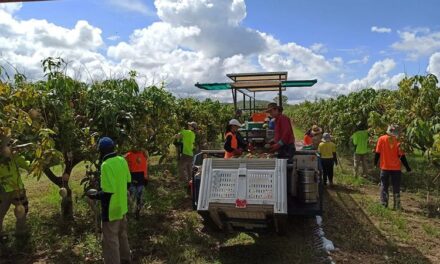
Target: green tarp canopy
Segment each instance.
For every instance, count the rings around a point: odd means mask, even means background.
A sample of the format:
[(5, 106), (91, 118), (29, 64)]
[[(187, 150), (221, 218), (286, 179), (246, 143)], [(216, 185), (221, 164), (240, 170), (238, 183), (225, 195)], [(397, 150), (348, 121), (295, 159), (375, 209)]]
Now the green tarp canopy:
[(281, 84), (281, 88), (294, 87), (310, 87), (317, 83), (317, 79), (313, 80), (290, 80), (274, 82), (270, 85), (266, 82), (263, 86), (261, 82), (248, 82), (245, 84), (241, 82), (239, 86), (237, 83), (196, 83), (195, 86), (201, 89), (212, 91), (224, 90), (228, 90), (232, 88), (241, 89), (245, 89), (251, 91), (277, 91)]

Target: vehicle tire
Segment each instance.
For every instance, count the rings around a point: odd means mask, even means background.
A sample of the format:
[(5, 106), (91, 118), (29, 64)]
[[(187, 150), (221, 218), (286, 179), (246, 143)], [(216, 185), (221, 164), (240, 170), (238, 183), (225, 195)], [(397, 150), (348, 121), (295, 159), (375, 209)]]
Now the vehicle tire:
[(204, 212), (199, 214), (202, 216), (203, 220), (204, 229), (209, 232), (217, 232), (221, 231), (221, 230), (217, 225), (212, 219), (209, 214), (209, 212)]
[(288, 217), (286, 216), (277, 216), (274, 218), (275, 230), (278, 235), (283, 236), (287, 234), (288, 221)]

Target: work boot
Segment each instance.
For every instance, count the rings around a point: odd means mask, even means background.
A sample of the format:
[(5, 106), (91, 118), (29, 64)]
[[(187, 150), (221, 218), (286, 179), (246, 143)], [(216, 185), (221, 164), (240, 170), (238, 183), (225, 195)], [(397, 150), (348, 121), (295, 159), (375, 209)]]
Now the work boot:
[(388, 206), (388, 194), (384, 192), (381, 193), (380, 201), (383, 207), (387, 208)]
[(394, 193), (393, 196), (394, 202), (393, 209), (396, 210), (401, 210), (400, 194), (401, 193)]

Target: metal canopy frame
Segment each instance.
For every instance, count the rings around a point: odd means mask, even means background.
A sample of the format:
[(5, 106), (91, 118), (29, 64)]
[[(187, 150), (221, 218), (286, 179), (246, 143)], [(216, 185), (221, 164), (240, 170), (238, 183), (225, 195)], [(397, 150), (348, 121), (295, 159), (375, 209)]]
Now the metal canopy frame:
[[(243, 94), (243, 110), (249, 110), (254, 114), (256, 111), (256, 92), (278, 92), (279, 101), (278, 105), (282, 106), (282, 92), (287, 90), (288, 87), (310, 87), (317, 83), (317, 79), (311, 80), (287, 80), (288, 72), (265, 72), (261, 73), (233, 73), (225, 75), (232, 80), (232, 83), (206, 83), (204, 84), (196, 83), (195, 86), (201, 89), (210, 90), (226, 90), (231, 89), (235, 110), (237, 110), (237, 92)], [(249, 97), (249, 109), (246, 108), (246, 101)], [(251, 95), (247, 93), (247, 92), (253, 93)]]

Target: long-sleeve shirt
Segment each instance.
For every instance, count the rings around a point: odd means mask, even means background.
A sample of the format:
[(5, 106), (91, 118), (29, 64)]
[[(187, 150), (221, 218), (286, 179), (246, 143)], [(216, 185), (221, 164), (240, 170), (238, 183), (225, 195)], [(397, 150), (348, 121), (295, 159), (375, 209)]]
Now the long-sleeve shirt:
[(24, 189), (24, 185), (21, 178), (19, 168), (22, 168), (28, 170), (29, 168), (29, 162), (26, 161), (23, 156), (13, 155), (11, 159), (4, 163), (0, 163), (0, 189), (2, 189), (6, 192), (10, 192)]
[(286, 116), (282, 114), (281, 114), (275, 118), (275, 133), (274, 138), (275, 144), (277, 144), (281, 146), (285, 145), (294, 144), (295, 140), (291, 123), (290, 119)]

